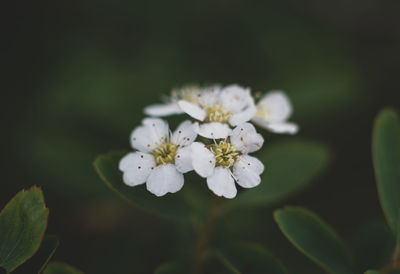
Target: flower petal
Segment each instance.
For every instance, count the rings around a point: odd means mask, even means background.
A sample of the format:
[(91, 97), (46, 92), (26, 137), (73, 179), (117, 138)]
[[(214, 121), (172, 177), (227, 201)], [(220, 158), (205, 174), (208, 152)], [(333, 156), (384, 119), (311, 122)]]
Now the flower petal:
[(193, 170), (192, 161), (192, 153), (190, 145), (185, 147), (182, 147), (177, 150), (177, 153), (175, 157), (175, 164), (178, 171), (182, 173), (185, 173), (190, 171)]
[(207, 149), (203, 143), (198, 142), (194, 142), (191, 146), (192, 158), (192, 164), (193, 168), (200, 176), (205, 178), (206, 177), (210, 176), (213, 172), (215, 165), (215, 159), (214, 155), (211, 151)]
[(207, 184), (210, 190), (211, 190), (218, 196), (222, 196), (230, 199), (235, 197), (237, 193), (237, 190), (235, 185), (234, 180), (230, 173), (228, 169), (223, 167), (219, 167), (215, 168), (214, 173), (209, 177), (207, 177)]
[(224, 139), (230, 135), (232, 131), (228, 124), (221, 123), (217, 122), (212, 122), (210, 123), (204, 123), (200, 124), (196, 123), (194, 125), (194, 131), (201, 136), (211, 139)]
[(203, 88), (200, 94), (200, 96), (198, 96), (198, 101), (199, 105), (203, 106), (203, 108), (206, 108), (216, 103), (219, 98), (221, 87), (217, 85), (212, 85), (214, 86), (210, 86)]
[(283, 122), (281, 123), (270, 123), (267, 125), (267, 129), (275, 133), (282, 133), (295, 134), (298, 132), (298, 128), (297, 124), (288, 122)]
[(197, 104), (191, 103), (187, 101), (183, 100), (180, 100), (178, 103), (179, 107), (183, 110), (182, 111), (186, 113), (192, 117), (198, 120), (202, 121), (205, 119), (206, 113), (204, 109), (200, 108)]
[(165, 120), (157, 118), (144, 118), (142, 122), (144, 126), (151, 128), (151, 130), (152, 138), (164, 140), (169, 136), (169, 128), (168, 124)]
[(273, 91), (268, 93), (261, 99), (257, 105), (258, 112), (257, 116), (261, 116), (265, 118), (268, 122), (280, 122), (284, 121), (288, 119), (292, 112), (292, 107), (289, 98), (283, 92), (279, 91)]
[(264, 164), (259, 160), (255, 157), (248, 155), (244, 154), (246, 155), (241, 155), (237, 160), (235, 164), (236, 165), (237, 163), (237, 167), (240, 167), (248, 169), (259, 175), (264, 172)]
[(168, 135), (169, 131), (168, 124), (164, 121), (160, 119), (152, 118), (147, 118), (143, 120), (143, 125), (136, 128), (132, 133), (130, 138), (131, 142), (131, 146), (136, 149), (143, 152), (149, 152), (153, 150), (158, 147), (161, 143), (165, 141)]
[(260, 174), (264, 171), (264, 166), (257, 158), (250, 156), (246, 155), (242, 155), (236, 162), (233, 167), (233, 173), (235, 177), (237, 183), (241, 186), (245, 188), (251, 188), (257, 186), (261, 181)]
[(250, 153), (258, 150), (262, 147), (264, 140), (262, 136), (256, 132), (255, 128), (252, 124), (248, 123), (243, 124), (239, 125), (235, 128), (234, 128), (230, 138), (231, 142), (237, 149), (243, 153)]
[(180, 190), (183, 186), (184, 182), (184, 178), (182, 173), (178, 172), (175, 166), (171, 164), (166, 164), (164, 165), (160, 165), (156, 167), (150, 175), (147, 180), (146, 186), (148, 191), (149, 191), (157, 196), (162, 196), (168, 193), (174, 193)]
[(155, 166), (154, 156), (146, 153), (136, 152), (132, 153), (129, 153), (122, 158), (119, 163), (119, 169), (124, 172), (123, 175), (123, 179), (124, 183), (130, 186), (133, 186), (145, 183), (150, 174)]
[(246, 166), (241, 166), (237, 164), (235, 164), (233, 169), (233, 173), (235, 177), (237, 183), (241, 186), (245, 188), (252, 188), (260, 184), (261, 180), (260, 176), (248, 168), (244, 167)]
[(167, 116), (175, 114), (179, 114), (183, 113), (179, 106), (176, 102), (170, 102), (172, 103), (162, 104), (156, 104), (148, 106), (144, 109), (144, 113), (147, 115), (156, 117), (160, 117)]
[(240, 85), (229, 85), (223, 89), (220, 95), (220, 101), (223, 106), (234, 113), (241, 112), (245, 108), (246, 108), (249, 103), (252, 98), (250, 94), (250, 90), (239, 86)]
[(182, 122), (174, 132), (172, 136), (171, 141), (173, 144), (183, 146), (187, 146), (194, 142), (197, 136), (197, 134), (194, 130), (193, 124), (191, 121), (187, 120), (183, 122)]
[(253, 102), (251, 102), (244, 111), (237, 113), (233, 114), (229, 120), (229, 122), (232, 126), (236, 126), (240, 124), (244, 123), (251, 120), (255, 115), (257, 111), (257, 109)]

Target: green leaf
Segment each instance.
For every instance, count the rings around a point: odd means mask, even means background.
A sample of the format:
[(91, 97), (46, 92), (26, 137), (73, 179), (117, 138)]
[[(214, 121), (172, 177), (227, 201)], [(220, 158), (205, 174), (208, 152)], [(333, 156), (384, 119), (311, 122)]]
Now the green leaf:
[(59, 241), (57, 237), (53, 235), (46, 235), (43, 240), (39, 249), (34, 256), (21, 266), (16, 269), (12, 274), (24, 273), (28, 273), (33, 271), (36, 273), (42, 273), (53, 256), (56, 250), (59, 245)]
[(390, 263), (390, 259), (395, 245), (395, 240), (390, 230), (383, 219), (382, 220), (374, 221), (365, 225), (358, 231), (354, 237), (354, 247), (353, 251), (354, 257), (354, 269), (356, 273), (361, 273), (367, 269), (379, 269)]
[(44, 198), (41, 189), (37, 187), (33, 187), (29, 189), (20, 191), (5, 207), (0, 214), (0, 266), (5, 268), (9, 273), (33, 256), (39, 248), (42, 239), (47, 226), (47, 220), (49, 212), (45, 205)]
[(162, 197), (157, 197), (148, 191), (147, 192), (145, 184), (139, 186), (131, 187), (124, 184), (122, 180), (122, 173), (118, 168), (119, 161), (127, 152), (110, 152), (110, 153), (97, 157), (94, 163), (96, 170), (103, 181), (113, 190), (132, 203), (142, 208), (156, 213), (174, 218), (183, 219), (188, 218), (191, 213), (190, 207), (188, 205), (180, 195), (176, 194), (168, 194)]
[(399, 237), (399, 232), (400, 228), (398, 222), (400, 215), (400, 122), (398, 116), (394, 110), (387, 108), (380, 112), (375, 121), (373, 133), (373, 142), (372, 146), (375, 171), (380, 202), (389, 226), (395, 234)]
[(368, 270), (363, 274), (379, 274), (379, 271), (375, 270)]
[(181, 274), (185, 273), (184, 268), (181, 264), (174, 262), (169, 262), (163, 264), (156, 269), (154, 273), (157, 274)]
[(273, 256), (270, 252), (258, 244), (252, 243), (247, 243), (243, 242), (234, 244), (224, 249), (223, 253), (229, 261), (233, 262), (233, 265), (242, 273), (250, 273), (255, 274), (259, 273), (282, 274), (288, 273), (287, 271), (280, 261)]
[(267, 145), (259, 157), (265, 166), (265, 170), (262, 176), (261, 184), (253, 189), (247, 189), (240, 193), (236, 198), (229, 202), (229, 206), (249, 206), (264, 205), (275, 202), (304, 187), (314, 179), (327, 167), (329, 160), (329, 152), (327, 148), (320, 144), (308, 141), (285, 141), (268, 147)]
[(284, 209), (276, 210), (274, 213), (274, 217), (279, 227), (283, 233), (296, 248), (312, 260), (331, 273), (338, 273), (343, 274), (352, 272), (350, 256), (344, 244), (341, 239), (334, 230), (317, 216), (311, 212), (303, 208), (297, 207), (285, 207)]
[(50, 262), (44, 271), (43, 274), (83, 274), (83, 272), (67, 264), (60, 262)]

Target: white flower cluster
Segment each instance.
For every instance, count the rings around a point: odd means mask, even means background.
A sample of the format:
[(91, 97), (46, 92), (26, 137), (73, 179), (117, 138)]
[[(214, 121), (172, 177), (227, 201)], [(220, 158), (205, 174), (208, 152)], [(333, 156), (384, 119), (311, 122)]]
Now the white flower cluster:
[[(151, 105), (145, 109), (145, 113), (154, 118), (145, 118), (140, 126), (131, 133), (131, 145), (135, 151), (128, 154), (122, 158), (119, 164), (119, 168), (123, 173), (123, 181), (130, 186), (134, 186), (146, 183), (147, 190), (158, 196), (178, 192), (184, 185), (184, 173), (194, 170), (198, 175), (206, 179), (208, 187), (217, 195), (233, 199), (237, 193), (235, 182), (244, 188), (252, 188), (261, 183), (260, 175), (264, 170), (264, 165), (256, 158), (247, 154), (257, 151), (262, 147), (264, 140), (249, 121), (274, 133), (284, 133), (295, 134), (298, 129), (297, 125), (286, 121), (292, 113), (290, 101), (283, 92), (275, 91), (268, 93), (256, 103), (249, 89), (243, 88), (237, 85), (231, 85), (226, 87), (212, 86), (203, 88), (192, 86), (173, 91), (164, 104)], [(197, 121), (184, 120), (172, 134), (166, 121), (153, 117), (158, 117), (186, 113)], [(200, 135), (202, 142), (196, 140)]]

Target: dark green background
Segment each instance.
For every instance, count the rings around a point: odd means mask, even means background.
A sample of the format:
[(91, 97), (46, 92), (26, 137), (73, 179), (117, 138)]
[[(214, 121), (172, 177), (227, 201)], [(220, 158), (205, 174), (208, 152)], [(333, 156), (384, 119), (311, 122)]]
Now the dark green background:
[[(89, 0), (85, 1), (11, 1), (3, 7), (2, 62), (3, 67), (1, 120), (2, 152), (0, 203), (1, 208), (20, 189), (34, 184), (42, 186), (50, 212), (48, 232), (59, 235), (60, 246), (54, 258), (71, 264), (88, 273), (151, 273), (157, 265), (174, 258), (173, 252), (188, 245), (190, 237), (187, 229), (130, 207), (108, 190), (95, 173), (91, 163), (97, 155), (115, 149), (129, 149), (128, 136), (143, 117), (142, 108), (156, 101), (171, 88), (187, 83), (237, 83), (261, 91), (284, 89), (290, 94), (294, 107), (293, 119), (302, 128), (297, 137), (266, 135), (265, 145), (284, 138), (303, 138), (319, 140), (332, 148), (333, 160), (328, 170), (310, 187), (273, 207), (289, 204), (305, 206), (323, 217), (350, 243), (361, 226), (383, 216), (378, 201), (371, 159), (371, 135), (373, 118), (382, 107), (389, 105), (399, 108), (400, 42), (400, 4), (396, 1), (226, 1), (167, 1)], [(317, 273), (322, 272), (291, 246), (281, 234), (273, 221), (271, 207), (246, 212), (246, 223), (235, 219), (235, 213), (221, 221), (236, 224), (224, 237), (256, 241), (268, 248), (284, 262), (292, 273)]]

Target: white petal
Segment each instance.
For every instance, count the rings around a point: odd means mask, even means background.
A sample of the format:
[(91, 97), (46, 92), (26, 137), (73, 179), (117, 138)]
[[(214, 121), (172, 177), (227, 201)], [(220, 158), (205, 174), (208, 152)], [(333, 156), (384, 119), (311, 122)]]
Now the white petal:
[(177, 150), (177, 153), (175, 157), (175, 164), (178, 171), (182, 173), (185, 173), (190, 171), (193, 170), (192, 161), (192, 154), (191, 147), (189, 146), (185, 147), (182, 147)]
[(136, 128), (132, 133), (130, 138), (131, 142), (131, 146), (136, 149), (143, 152), (149, 152), (153, 150), (158, 147), (161, 143), (165, 141), (169, 133), (168, 124), (164, 121), (160, 119), (151, 118), (147, 118), (143, 120), (143, 125)]
[(283, 122), (281, 123), (269, 123), (266, 128), (272, 132), (277, 133), (283, 133), (294, 134), (298, 132), (298, 128), (297, 124), (288, 122)]
[(240, 167), (248, 169), (259, 175), (264, 172), (264, 164), (259, 160), (255, 157), (248, 155), (244, 154), (246, 155), (241, 155), (237, 160), (235, 164), (236, 165), (237, 163), (237, 167)]
[(161, 104), (156, 104), (148, 106), (144, 109), (145, 114), (151, 116), (160, 117), (183, 113), (179, 106), (176, 102), (171, 102), (173, 103)]
[(183, 110), (182, 111), (186, 113), (192, 117), (198, 120), (202, 121), (205, 119), (206, 113), (204, 109), (200, 108), (197, 104), (191, 103), (187, 101), (183, 100), (180, 100), (178, 103), (179, 107)]
[(215, 159), (214, 155), (211, 151), (207, 149), (203, 143), (198, 142), (194, 142), (191, 146), (192, 158), (192, 164), (193, 168), (200, 176), (205, 178), (209, 176), (213, 173), (215, 165)]
[(221, 123), (217, 122), (213, 122), (209, 123), (204, 123), (200, 124), (196, 123), (194, 125), (194, 131), (201, 136), (212, 139), (224, 139), (230, 135), (232, 131), (228, 124)]
[(228, 169), (223, 167), (219, 167), (215, 168), (214, 173), (209, 177), (207, 177), (207, 184), (210, 190), (211, 190), (218, 196), (222, 196), (230, 199), (235, 197), (237, 193), (237, 190), (235, 185), (234, 180), (230, 173)]
[(220, 101), (223, 105), (226, 108), (234, 113), (241, 112), (247, 106), (250, 101), (249, 99), (251, 99), (250, 90), (244, 88), (237, 85), (232, 85), (225, 87), (222, 91), (220, 95)]
[(262, 128), (267, 129), (268, 129), (270, 123), (263, 117), (259, 116), (254, 116), (251, 120), (253, 123)]
[(169, 128), (168, 124), (165, 120), (157, 118), (144, 118), (142, 122), (144, 126), (148, 126), (151, 130), (152, 138), (154, 138), (164, 140), (169, 136)]
[(241, 112), (233, 114), (230, 119), (229, 122), (232, 126), (236, 126), (240, 124), (244, 123), (251, 120), (255, 115), (257, 111), (257, 109), (253, 102), (249, 104), (246, 109)]
[(213, 85), (215, 86), (211, 86), (203, 88), (198, 99), (198, 103), (204, 107), (202, 108), (206, 108), (216, 103), (219, 98), (221, 87), (217, 85)]
[(236, 162), (233, 168), (233, 173), (235, 177), (237, 183), (241, 186), (245, 188), (251, 188), (256, 186), (260, 184), (261, 180), (260, 175), (255, 172), (247, 166), (242, 163)]
[(250, 153), (258, 150), (262, 147), (264, 140), (262, 136), (256, 132), (255, 128), (252, 124), (248, 123), (243, 124), (239, 125), (235, 128), (234, 128), (230, 138), (231, 142), (237, 149), (243, 153)]
[(260, 175), (264, 170), (264, 166), (257, 158), (247, 155), (242, 155), (237, 160), (233, 167), (233, 173), (238, 184), (245, 188), (249, 188), (257, 186), (261, 182)]
[(148, 178), (146, 185), (148, 191), (149, 191), (157, 196), (162, 196), (168, 193), (174, 193), (180, 190), (183, 186), (184, 182), (184, 178), (182, 173), (178, 172), (175, 166), (171, 164), (166, 164), (164, 165), (160, 165), (155, 168)]
[(256, 115), (264, 117), (267, 121), (272, 122), (281, 122), (287, 120), (292, 113), (292, 109), (291, 104), (288, 97), (283, 92), (279, 91), (274, 91), (266, 94), (259, 102), (257, 106), (258, 111)]
[(132, 153), (129, 153), (120, 160), (119, 165), (119, 169), (124, 172), (123, 176), (123, 180), (126, 185), (133, 186), (138, 185), (144, 183), (147, 179), (155, 166), (154, 156), (146, 153), (136, 152)]
[(139, 126), (133, 130), (130, 137), (131, 145), (133, 148), (143, 152), (149, 152), (156, 148), (157, 146), (158, 140), (149, 138), (151, 129), (147, 127), (143, 126)]
[(191, 121), (187, 120), (183, 122), (182, 122), (174, 132), (172, 136), (171, 141), (173, 144), (183, 146), (187, 146), (194, 142), (197, 136), (197, 134), (194, 130), (193, 124)]

